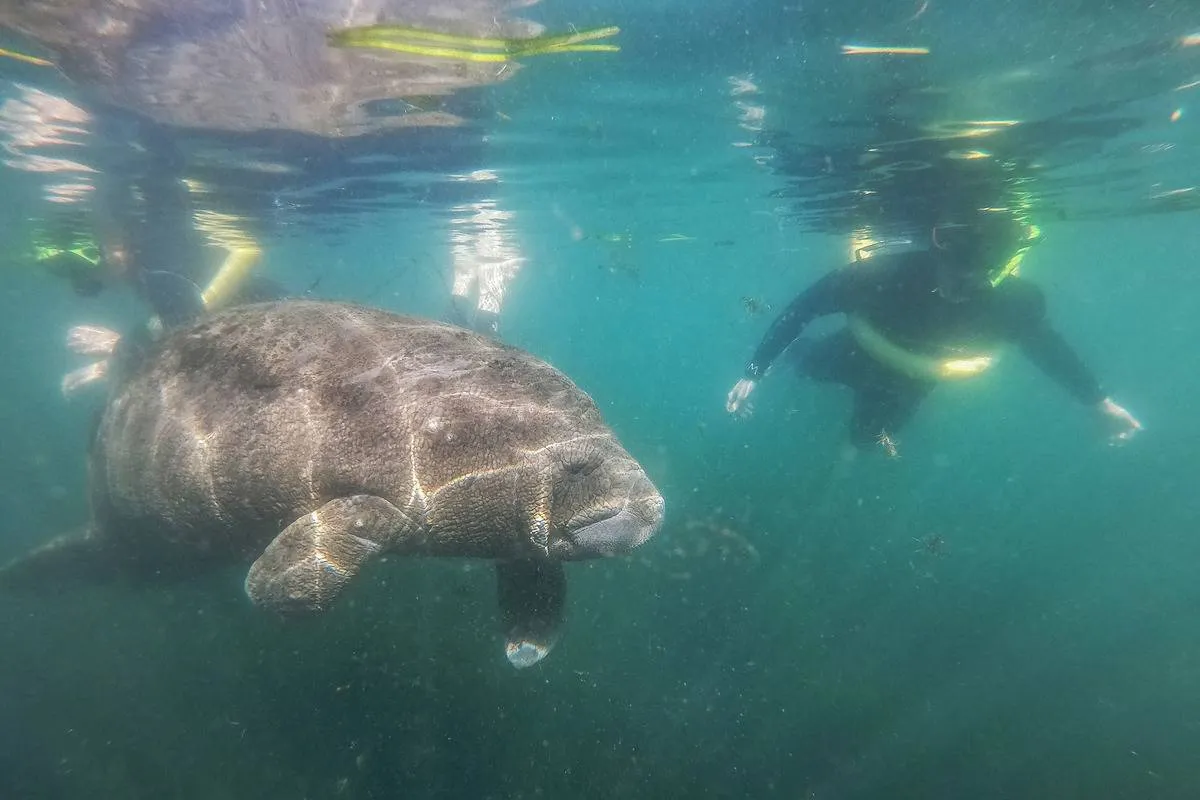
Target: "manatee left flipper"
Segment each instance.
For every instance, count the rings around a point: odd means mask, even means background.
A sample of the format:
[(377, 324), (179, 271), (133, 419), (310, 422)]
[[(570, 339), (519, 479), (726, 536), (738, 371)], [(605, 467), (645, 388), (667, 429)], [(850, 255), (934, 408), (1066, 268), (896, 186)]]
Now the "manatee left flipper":
[(251, 567), (245, 581), (245, 592), (255, 604), (287, 615), (324, 611), (367, 561), (391, 548), (417, 530), (416, 524), (398, 508), (382, 498), (370, 495), (355, 495), (333, 500), (290, 524), (272, 541)]
[(508, 660), (517, 668), (529, 667), (546, 657), (558, 640), (560, 627), (563, 621), (566, 595), (566, 576), (561, 562), (533, 558), (497, 562), (498, 597), (506, 639), (505, 650)]
[(108, 540), (89, 533), (60, 536), (0, 568), (0, 587), (16, 589), (41, 589), (66, 581), (105, 582), (118, 576), (121, 571), (123, 554), (116, 550)]

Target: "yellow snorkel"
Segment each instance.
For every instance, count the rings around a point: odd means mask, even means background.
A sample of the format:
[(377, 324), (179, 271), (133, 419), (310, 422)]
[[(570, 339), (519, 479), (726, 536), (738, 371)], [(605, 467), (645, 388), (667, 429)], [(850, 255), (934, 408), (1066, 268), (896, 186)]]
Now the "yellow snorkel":
[(1005, 263), (1001, 268), (992, 272), (989, 276), (989, 282), (992, 287), (996, 287), (1010, 276), (1018, 275), (1020, 267), (1030, 248), (1041, 241), (1042, 234), (1040, 227), (1029, 222), (1025, 227), (1025, 234), (1022, 242), (1018, 249)]

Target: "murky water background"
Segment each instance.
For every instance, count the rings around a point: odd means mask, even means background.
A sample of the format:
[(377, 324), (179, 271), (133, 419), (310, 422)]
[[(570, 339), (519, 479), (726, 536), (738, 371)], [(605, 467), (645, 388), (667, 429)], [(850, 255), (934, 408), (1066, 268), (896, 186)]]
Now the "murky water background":
[[(83, 298), (32, 261), (30, 243), (46, 226), (83, 226), (115, 196), (133, 197), (130, 215), (156, 180), (183, 181), (192, 238), (158, 242), (190, 269), (215, 264), (231, 230), (262, 246), (261, 272), (295, 294), (353, 300), (438, 318), (449, 315), (456, 263), (479, 258), (504, 268), (499, 336), (554, 363), (588, 391), (667, 497), (668, 523), (633, 559), (572, 565), (568, 629), (553, 655), (532, 671), (515, 673), (499, 653), (492, 572), (482, 564), (395, 561), (376, 570), (323, 619), (283, 627), (248, 606), (240, 568), (175, 587), (55, 587), (5, 599), (0, 637), (0, 796), (17, 798), (750, 797), (1194, 797), (1200, 784), (1200, 641), (1195, 632), (1197, 541), (1195, 371), (1200, 12), (1190, 3), (807, 3), (551, 2), (501, 13), (560, 31), (619, 24), (621, 52), (530, 56), (511, 75), (437, 64), (462, 84), (436, 97), (406, 86), (403, 100), (371, 106), (380, 130), (346, 137), (327, 102), (272, 110), (264, 92), (293, 75), (354, 83), (354, 74), (314, 68), (322, 27), (347, 17), (334, 1), (268, 4), (260, 18), (238, 4), (180, 3), (177, 17), (124, 38), (115, 21), (99, 44), (50, 0), (0, 12), (1, 47), (57, 60), (62, 71), (0, 57), (2, 335), (6, 389), (0, 396), (0, 555), (6, 560), (85, 521), (83, 452), (100, 393), (64, 400), (58, 381), (80, 363), (62, 347), (66, 328), (82, 322), (130, 327), (146, 312), (126, 288)], [(936, 393), (899, 440), (899, 458), (865, 458), (847, 478), (834, 471), (849, 397), (778, 370), (760, 387), (751, 419), (732, 420), (723, 399), (772, 316), (809, 282), (844, 261), (856, 230), (903, 238), (944, 203), (991, 194), (1025, 204), (1046, 235), (1021, 272), (1044, 289), (1056, 324), (1147, 429), (1125, 449), (1108, 449), (1087, 414), (1019, 358), (983, 378)], [(151, 6), (116, 2), (86, 11), (137, 24)], [(928, 55), (849, 55), (843, 46), (927, 46)], [(489, 27), (496, 8), (455, 6), (461, 25)], [(455, 18), (448, 5), (412, 24)]]

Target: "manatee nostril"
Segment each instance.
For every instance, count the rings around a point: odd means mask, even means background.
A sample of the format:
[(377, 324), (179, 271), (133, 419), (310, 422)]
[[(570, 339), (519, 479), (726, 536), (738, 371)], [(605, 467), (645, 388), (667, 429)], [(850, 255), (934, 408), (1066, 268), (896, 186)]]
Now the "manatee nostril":
[(564, 471), (569, 477), (576, 478), (587, 477), (600, 467), (602, 462), (602, 458), (595, 454), (591, 455), (575, 458), (568, 461), (564, 466)]

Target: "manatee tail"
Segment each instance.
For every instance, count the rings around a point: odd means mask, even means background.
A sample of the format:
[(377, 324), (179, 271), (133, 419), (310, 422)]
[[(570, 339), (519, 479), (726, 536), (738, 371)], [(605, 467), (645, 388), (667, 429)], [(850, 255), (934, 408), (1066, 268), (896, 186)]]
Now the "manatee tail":
[(72, 534), (59, 537), (0, 568), (0, 589), (41, 589), (67, 583), (101, 583), (114, 579), (119, 571), (112, 549), (103, 539), (89, 534)]
[(87, 386), (103, 380), (108, 374), (109, 360), (121, 338), (120, 334), (110, 329), (94, 326), (73, 326), (68, 333), (67, 346), (72, 352), (83, 355), (101, 356), (101, 359), (68, 373), (62, 380), (61, 389), (64, 396), (71, 397)]

